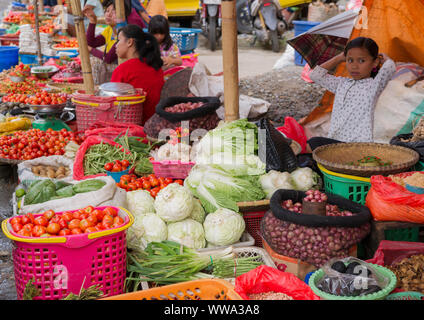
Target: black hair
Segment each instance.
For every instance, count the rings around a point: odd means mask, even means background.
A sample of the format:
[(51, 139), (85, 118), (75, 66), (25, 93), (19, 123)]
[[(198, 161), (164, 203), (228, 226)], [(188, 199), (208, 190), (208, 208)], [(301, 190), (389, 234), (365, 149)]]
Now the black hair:
[(165, 36), (164, 40), (163, 41), (164, 46), (164, 50), (169, 50), (169, 48), (173, 45), (173, 41), (170, 35), (170, 27), (168, 21), (164, 16), (160, 15), (156, 15), (151, 18), (151, 19), (149, 23), (148, 32), (153, 35), (156, 34), (164, 34)]
[(136, 49), (139, 54), (139, 57), (141, 61), (152, 67), (156, 70), (159, 70), (163, 65), (163, 61), (162, 61), (158, 42), (154, 36), (150, 34), (143, 31), (142, 28), (137, 25), (133, 25), (129, 24), (119, 29), (118, 34), (122, 32), (127, 39), (134, 39)]
[[(345, 55), (346, 56), (349, 50), (355, 48), (362, 48), (366, 49), (374, 60), (378, 58), (379, 56), (379, 47), (378, 45), (373, 39), (364, 37), (357, 37), (349, 42), (346, 46), (344, 51)], [(373, 78), (378, 74), (379, 66), (377, 66), (376, 71), (374, 69), (371, 73), (371, 77)]]
[[(128, 17), (131, 13), (132, 9), (131, 0), (124, 0), (124, 4), (125, 14), (126, 20)], [(116, 8), (115, 0), (104, 0), (102, 3), (102, 5), (105, 11), (110, 5), (112, 5)]]

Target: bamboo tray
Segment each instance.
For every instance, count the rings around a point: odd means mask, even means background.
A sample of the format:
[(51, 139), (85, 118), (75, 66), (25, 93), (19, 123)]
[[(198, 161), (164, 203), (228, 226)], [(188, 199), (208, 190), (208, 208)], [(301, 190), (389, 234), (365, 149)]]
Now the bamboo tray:
[[(400, 173), (406, 171), (413, 166), (419, 161), (419, 154), (414, 150), (407, 148), (388, 144), (376, 143), (338, 143), (336, 144), (326, 145), (319, 147), (313, 151), (313, 159), (318, 163), (327, 169), (334, 172), (356, 176), (365, 177), (370, 177), (373, 175), (387, 175)], [(374, 156), (378, 157), (384, 161), (392, 161), (391, 165), (374, 167), (370, 166), (349, 165), (347, 163), (356, 161), (367, 156)]]

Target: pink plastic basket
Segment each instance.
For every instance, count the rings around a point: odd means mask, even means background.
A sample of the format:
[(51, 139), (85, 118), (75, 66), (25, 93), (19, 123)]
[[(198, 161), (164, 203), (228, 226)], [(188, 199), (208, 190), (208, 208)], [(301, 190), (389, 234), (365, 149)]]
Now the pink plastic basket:
[(90, 95), (80, 91), (73, 94), (72, 101), (75, 106), (77, 122), (78, 131), (84, 131), (97, 121), (111, 121), (123, 123), (128, 123), (141, 125), (143, 120), (143, 107), (146, 96), (144, 92), (138, 89), (138, 94), (129, 96), (107, 97)]
[(161, 161), (156, 161), (151, 158), (150, 160), (153, 166), (153, 170), (155, 175), (159, 177), (166, 177), (176, 179), (184, 179), (188, 176), (191, 169), (195, 164), (194, 162), (184, 162), (171, 160)]
[[(118, 211), (118, 215), (124, 219), (124, 224), (116, 228), (87, 234), (39, 238), (32, 238), (17, 235), (12, 229), (10, 222), (10, 218), (2, 222), (2, 229), (6, 236), (14, 241), (13, 258), (16, 288), (18, 301), (22, 299), (26, 284), (34, 278), (34, 283), (42, 293), (33, 300), (51, 300), (62, 299), (70, 293), (79, 294), (82, 287), (86, 288), (98, 284), (106, 297), (123, 293), (126, 274), (126, 254), (127, 250), (126, 235), (126, 229), (130, 227), (134, 220), (132, 215), (123, 208), (113, 207)], [(107, 207), (97, 207), (101, 210)], [(60, 216), (61, 212), (56, 214)], [(38, 214), (33, 217), (42, 215)]]

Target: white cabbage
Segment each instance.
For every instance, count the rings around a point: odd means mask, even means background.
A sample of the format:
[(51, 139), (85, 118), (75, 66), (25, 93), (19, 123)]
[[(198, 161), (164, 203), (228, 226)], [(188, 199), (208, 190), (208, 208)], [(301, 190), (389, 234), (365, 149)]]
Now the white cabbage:
[(199, 199), (194, 199), (194, 202), (193, 209), (190, 215), (190, 218), (202, 224), (204, 222), (206, 214), (204, 209)]
[(180, 221), (190, 216), (193, 209), (194, 203), (194, 198), (190, 190), (186, 187), (180, 185), (176, 183), (171, 183), (166, 187), (159, 191), (154, 202), (154, 206), (157, 214), (166, 222), (173, 222)]
[(192, 219), (189, 218), (184, 220), (168, 224), (168, 239), (166, 240), (174, 241), (190, 248), (197, 249), (205, 248), (206, 244), (205, 233), (202, 224)]
[(241, 214), (225, 208), (221, 208), (216, 211), (207, 215), (203, 224), (205, 232), (205, 236), (207, 241), (217, 246), (224, 246), (233, 244), (239, 241), (242, 235), (245, 230), (245, 222)]
[(267, 200), (271, 198), (274, 192), (280, 189), (284, 189), (293, 190), (294, 188), (292, 181), (292, 176), (287, 172), (282, 172), (271, 170), (266, 174), (262, 175), (259, 179), (263, 190), (265, 191)]
[(128, 206), (129, 211), (136, 217), (144, 214), (151, 213), (155, 213), (154, 203), (154, 199), (147, 190), (137, 190), (131, 191), (126, 193), (127, 200)]
[(298, 168), (294, 171), (291, 174), (293, 184), (296, 190), (305, 191), (306, 191), (313, 188), (318, 183), (319, 179), (319, 175), (310, 168), (309, 167), (306, 167), (302, 168)]

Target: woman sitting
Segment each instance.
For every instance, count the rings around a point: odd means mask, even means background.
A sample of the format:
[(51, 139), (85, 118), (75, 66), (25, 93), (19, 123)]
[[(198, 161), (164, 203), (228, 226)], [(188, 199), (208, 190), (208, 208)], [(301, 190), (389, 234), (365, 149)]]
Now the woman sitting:
[[(115, 0), (104, 0), (103, 5), (105, 10), (104, 15), (105, 21), (108, 26), (104, 29), (102, 33), (96, 36), (95, 33), (97, 21), (97, 17), (92, 8), (88, 7), (84, 8), (83, 12), (90, 22), (87, 29), (87, 43), (92, 56), (91, 60), (93, 72), (94, 81), (96, 85), (104, 83), (109, 81), (113, 71), (117, 66), (118, 61), (118, 57), (116, 53), (117, 31), (120, 27), (125, 26), (127, 22), (130, 24), (136, 24), (143, 26), (144, 24), (141, 18), (136, 11), (132, 8), (129, 0), (125, 0), (124, 4), (126, 21), (118, 21), (116, 14)], [(103, 50), (98, 49), (104, 46)]]
[(142, 88), (146, 93), (146, 99), (143, 110), (143, 125), (155, 112), (155, 108), (159, 101), (162, 88), (164, 84), (164, 78), (162, 68), (163, 63), (161, 58), (158, 44), (154, 36), (144, 32), (139, 26), (133, 25), (127, 25), (119, 30), (118, 35), (118, 42), (116, 46), (116, 51), (119, 58), (127, 60), (115, 69), (112, 75), (111, 82), (129, 83), (135, 88)]

